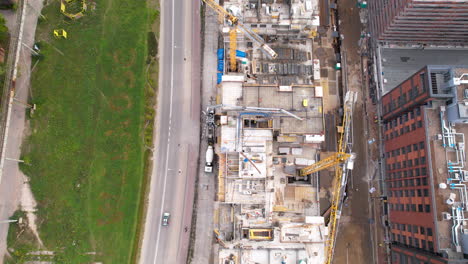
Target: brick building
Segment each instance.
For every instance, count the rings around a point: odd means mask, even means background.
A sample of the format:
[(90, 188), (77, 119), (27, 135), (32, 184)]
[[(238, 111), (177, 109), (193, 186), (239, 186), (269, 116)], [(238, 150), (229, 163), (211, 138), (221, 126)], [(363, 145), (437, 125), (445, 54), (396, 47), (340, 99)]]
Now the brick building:
[(468, 21), (465, 16), (468, 12), (468, 0), (395, 0), (391, 1), (387, 0), (373, 0), (369, 1), (369, 24), (372, 37), (379, 42), (423, 44), (448, 45), (466, 45), (468, 38)]
[(463, 226), (463, 212), (467, 210), (467, 199), (465, 181), (468, 182), (468, 166), (465, 166), (464, 137), (468, 134), (468, 84), (456, 79), (468, 72), (468, 67), (426, 66), (386, 94), (382, 98), (384, 133), (384, 145), (389, 216), (393, 263), (468, 263), (468, 230), (468, 226)]

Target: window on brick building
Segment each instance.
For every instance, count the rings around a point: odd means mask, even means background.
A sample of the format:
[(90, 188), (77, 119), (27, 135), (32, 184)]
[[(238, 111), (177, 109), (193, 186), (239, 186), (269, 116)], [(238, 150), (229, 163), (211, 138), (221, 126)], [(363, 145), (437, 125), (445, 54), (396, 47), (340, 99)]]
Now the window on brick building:
[(408, 160), (408, 166), (411, 167), (413, 166), (413, 161), (412, 160)]
[(403, 134), (404, 133), (404, 129), (402, 127), (400, 130), (400, 134)]
[(413, 189), (411, 190), (410, 191), (410, 197), (415, 197), (415, 190)]
[(411, 129), (413, 132), (416, 128), (416, 124), (414, 123), (412, 124), (411, 125)]
[(415, 247), (419, 247), (420, 246), (419, 243), (419, 239), (418, 238), (414, 238), (414, 245)]
[(428, 189), (424, 189), (423, 192), (424, 190), (424, 196), (427, 197), (429, 196), (429, 192)]
[(422, 204), (418, 204), (418, 212), (423, 212), (423, 205)]
[(421, 179), (419, 178), (414, 179), (416, 180), (416, 186), (420, 186), (421, 184)]
[(420, 116), (421, 114), (421, 109), (420, 108), (416, 108), (415, 110), (416, 116)]
[(419, 164), (419, 159), (417, 158), (413, 160), (415, 161), (414, 162), (415, 166), (418, 166)]
[(427, 248), (426, 244), (426, 240), (421, 240), (421, 248), (426, 249)]
[(418, 197), (422, 197), (422, 193), (421, 189), (417, 189), (417, 195)]
[(421, 128), (422, 126), (422, 121), (420, 120), (418, 121), (417, 122), (417, 128)]
[[(403, 192), (405, 193), (405, 197), (409, 197), (409, 192), (410, 191), (406, 190)], [(409, 211), (409, 209), (406, 210)], [(408, 206), (408, 205), (407, 204), (407, 206)]]
[[(405, 209), (406, 209), (406, 211), (408, 211), (408, 212), (411, 211), (411, 207), (410, 204), (406, 204), (405, 208), (406, 207)], [(407, 194), (407, 193), (406, 193)], [(407, 196), (407, 195), (406, 196)]]
[(422, 185), (426, 186), (427, 184), (427, 178), (422, 178)]
[(418, 145), (417, 144), (413, 144), (413, 151), (417, 151), (418, 149)]
[(427, 175), (427, 172), (426, 167), (422, 167), (424, 168), (421, 168), (421, 174), (423, 175)]
[(408, 237), (408, 245), (412, 246), (413, 245), (413, 241), (412, 237)]
[(433, 235), (432, 230), (432, 228), (427, 228), (427, 234), (428, 236), (432, 236)]
[(420, 227), (420, 234), (424, 235), (425, 233), (425, 228), (424, 227)]
[(407, 177), (407, 173), (409, 173), (405, 170), (404, 172), (403, 170), (403, 176), (406, 177)]
[(406, 168), (407, 166), (406, 161), (403, 161), (403, 168)]
[(425, 205), (425, 211), (426, 213), (430, 213), (431, 210), (430, 205)]
[(432, 241), (428, 241), (428, 250), (430, 251), (434, 251), (434, 246)]
[(404, 147), (401, 148), (401, 153), (404, 154), (406, 154), (406, 148)]
[(412, 229), (413, 233), (418, 233), (419, 229), (417, 225), (413, 225)]
[(425, 148), (424, 142), (420, 142), (419, 145), (419, 149), (421, 149), (421, 150)]
[(417, 168), (415, 170), (415, 176), (420, 176), (420, 170), (421, 169)]
[(426, 164), (426, 157), (421, 157), (421, 161), (419, 162), (423, 165)]
[(411, 204), (411, 210), (412, 212), (416, 212), (416, 205), (415, 204)]
[(411, 152), (411, 145), (408, 145), (406, 148), (406, 152), (409, 153)]
[(413, 170), (408, 170), (408, 177), (413, 177)]

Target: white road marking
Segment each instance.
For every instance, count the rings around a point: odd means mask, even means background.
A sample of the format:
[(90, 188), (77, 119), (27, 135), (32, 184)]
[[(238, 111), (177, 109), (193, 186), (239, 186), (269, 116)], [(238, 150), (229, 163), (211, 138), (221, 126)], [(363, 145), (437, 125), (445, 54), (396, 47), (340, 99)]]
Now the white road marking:
[[(169, 115), (168, 138), (167, 148), (166, 155), (166, 163), (165, 165), (168, 169), (169, 154), (170, 144), (170, 136), (172, 116), (173, 89), (174, 87), (174, 47), (171, 51), (171, 75), (170, 73), (171, 79), (170, 90)], [(160, 217), (164, 211), (165, 197), (166, 193), (167, 173), (167, 169), (164, 174), (164, 178), (162, 198), (162, 202), (160, 212)], [(156, 243), (155, 254), (153, 263), (156, 264), (158, 259), (158, 253), (161, 227), (159, 227), (156, 238)], [(174, 45), (174, 35), (175, 31), (174, 28), (175, 16), (174, 5), (174, 1), (170, 1), (172, 5), (172, 27), (171, 44)], [(155, 223), (158, 224), (160, 223)]]

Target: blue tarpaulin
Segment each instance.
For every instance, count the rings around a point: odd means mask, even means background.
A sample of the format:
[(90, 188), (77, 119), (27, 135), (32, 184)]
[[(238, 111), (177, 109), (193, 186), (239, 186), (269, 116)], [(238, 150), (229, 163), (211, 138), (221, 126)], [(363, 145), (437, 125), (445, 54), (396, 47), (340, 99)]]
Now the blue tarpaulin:
[(217, 84), (219, 84), (223, 81), (222, 80), (223, 73), (217, 73)]
[(247, 55), (246, 52), (240, 51), (241, 50), (236, 50), (236, 56), (239, 57), (246, 58)]
[(219, 49), (218, 48), (217, 53), (218, 60), (223, 60), (224, 58), (224, 49)]
[(224, 70), (224, 61), (222, 60), (218, 60), (217, 70), (221, 72), (225, 71)]

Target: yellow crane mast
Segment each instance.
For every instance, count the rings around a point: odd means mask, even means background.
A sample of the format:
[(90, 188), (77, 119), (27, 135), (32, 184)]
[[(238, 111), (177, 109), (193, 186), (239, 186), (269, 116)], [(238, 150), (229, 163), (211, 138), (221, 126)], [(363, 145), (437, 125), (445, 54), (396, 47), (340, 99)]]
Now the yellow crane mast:
[[(336, 166), (335, 175), (335, 183), (333, 187), (332, 196), (332, 200), (330, 217), (329, 226), (329, 236), (326, 255), (326, 264), (331, 264), (333, 258), (334, 250), (336, 239), (336, 235), (338, 227), (338, 219), (339, 207), (343, 194), (343, 182), (342, 178), (345, 173), (343, 169), (343, 164), (339, 165), (341, 166)], [(348, 91), (345, 97), (343, 109), (343, 119), (342, 126), (343, 130), (340, 133), (338, 145), (338, 153), (346, 153), (348, 148), (352, 118), (352, 114), (355, 101), (356, 101), (357, 93), (355, 92)]]
[(237, 40), (237, 28), (240, 28), (247, 36), (250, 39), (259, 45), (260, 47), (270, 58), (274, 59), (279, 55), (270, 47), (269, 47), (261, 37), (250, 29), (241, 23), (240, 23), (238, 18), (226, 10), (218, 4), (213, 0), (202, 0), (206, 4), (219, 14), (223, 16), (231, 22), (233, 28), (229, 31), (230, 43), (230, 68), (232, 72), (237, 70), (236, 56)]
[(329, 237), (326, 249), (326, 260), (325, 264), (331, 264), (333, 257), (335, 243), (338, 224), (339, 205), (343, 194), (343, 177), (344, 171), (342, 166), (351, 155), (352, 154), (347, 153), (350, 134), (351, 123), (353, 107), (356, 99), (356, 92), (347, 92), (343, 108), (344, 112), (343, 116), (342, 125), (338, 130), (339, 134), (338, 148), (338, 152), (307, 167), (301, 169), (299, 173), (302, 177), (324, 169), (332, 167), (335, 167), (335, 183), (332, 188), (332, 202), (331, 207), (330, 220), (328, 225), (329, 229)]
[(336, 166), (346, 161), (351, 155), (343, 152), (339, 152), (335, 153), (331, 156), (321, 160), (311, 165), (300, 170), (300, 176), (305, 176), (319, 171), (325, 169)]

